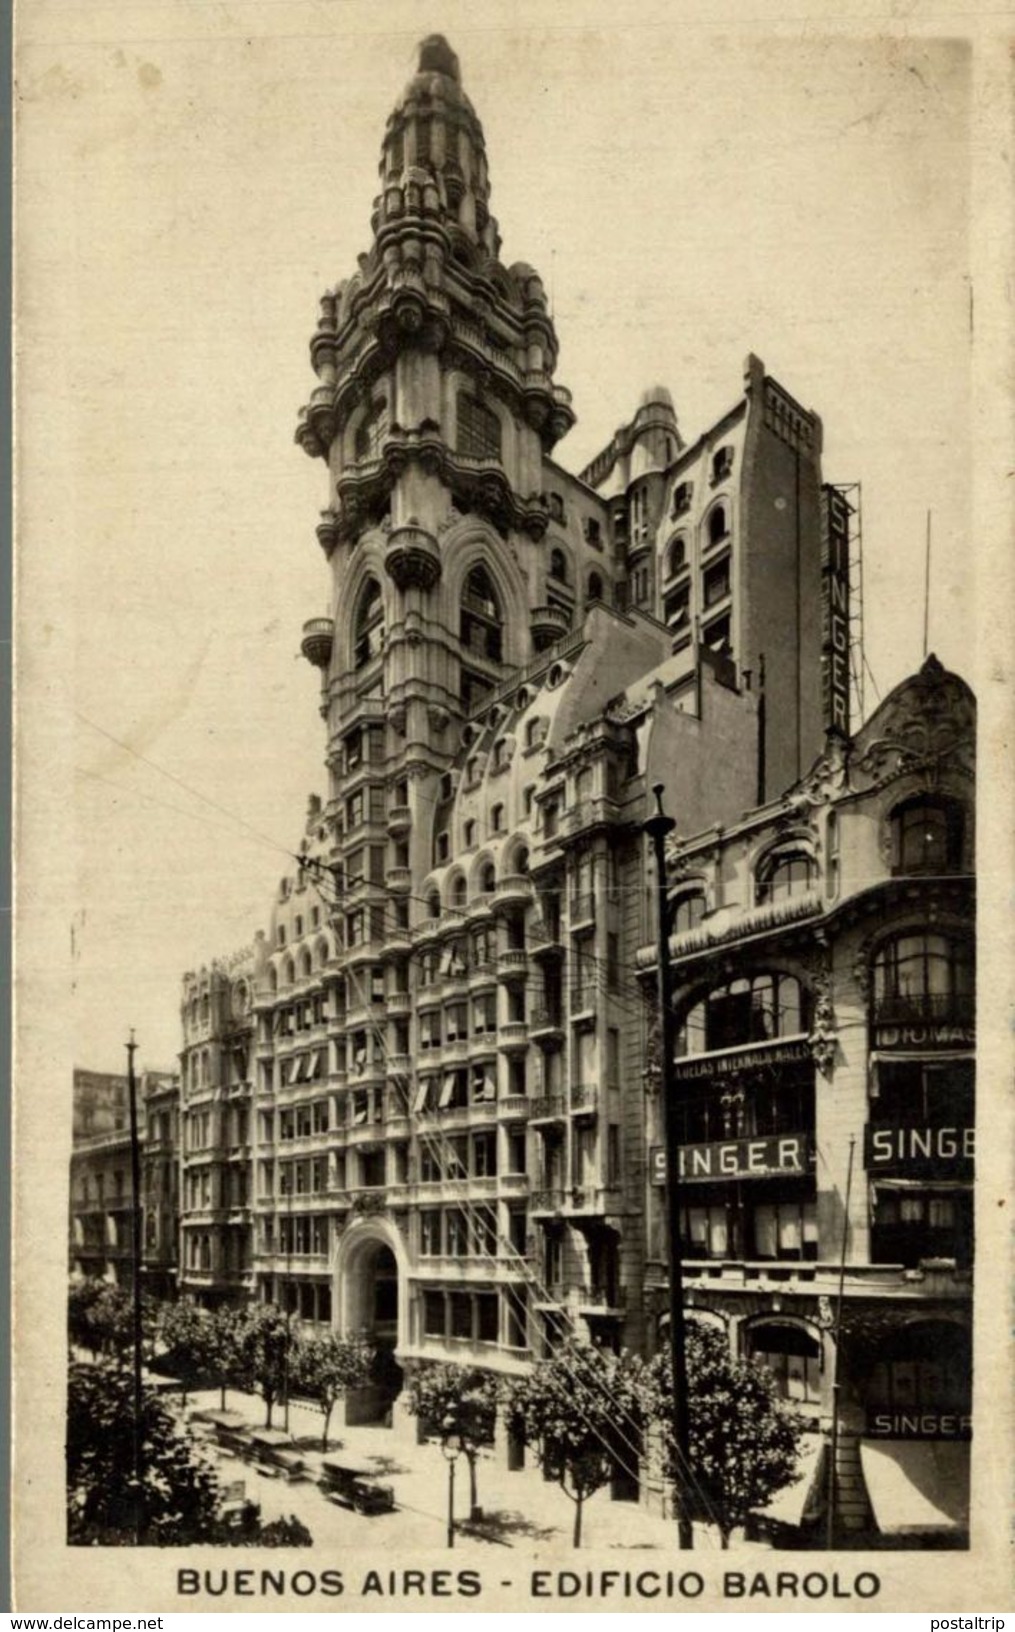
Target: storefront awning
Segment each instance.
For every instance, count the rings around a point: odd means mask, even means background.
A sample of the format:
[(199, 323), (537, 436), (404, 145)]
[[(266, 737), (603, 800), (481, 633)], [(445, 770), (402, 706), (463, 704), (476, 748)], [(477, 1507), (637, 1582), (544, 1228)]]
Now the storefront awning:
[(921, 1532), (962, 1530), (968, 1525), (970, 1446), (965, 1441), (861, 1440), (861, 1463), (868, 1494), (879, 1529), (886, 1535), (903, 1535)]
[(802, 1524), (806, 1510), (810, 1511), (821, 1505), (823, 1471), (825, 1467), (824, 1442), (819, 1434), (807, 1434), (802, 1438), (798, 1452), (797, 1475), (793, 1483), (780, 1490), (765, 1507), (755, 1510), (757, 1516), (782, 1525), (798, 1527)]

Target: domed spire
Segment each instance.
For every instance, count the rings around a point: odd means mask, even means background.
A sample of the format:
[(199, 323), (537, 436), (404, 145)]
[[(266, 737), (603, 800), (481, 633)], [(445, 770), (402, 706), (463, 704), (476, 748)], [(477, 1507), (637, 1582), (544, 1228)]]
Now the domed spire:
[[(496, 257), (500, 247), (495, 222), (491, 221), (488, 208), (489, 182), (483, 133), (480, 121), (462, 88), (459, 60), (443, 35), (425, 37), (419, 48), (419, 65), (388, 121), (383, 144), (380, 172), (386, 192), (393, 188), (436, 186), (441, 216), (487, 256)], [(374, 222), (376, 232), (386, 212), (385, 201), (379, 200)]]
[(437, 34), (426, 37), (421, 43), (419, 49), (419, 73), (434, 72), (444, 74), (460, 85), (461, 79), (459, 63), (457, 56), (443, 36)]

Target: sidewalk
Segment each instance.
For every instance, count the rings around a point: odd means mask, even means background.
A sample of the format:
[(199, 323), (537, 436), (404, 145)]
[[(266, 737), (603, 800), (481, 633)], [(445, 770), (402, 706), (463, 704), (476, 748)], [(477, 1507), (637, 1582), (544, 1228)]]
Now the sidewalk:
[[(264, 1521), (293, 1513), (308, 1527), (316, 1545), (331, 1547), (354, 1545), (428, 1551), (446, 1547), (449, 1467), (436, 1443), (413, 1444), (408, 1437), (379, 1426), (337, 1427), (338, 1410), (329, 1429), (329, 1455), (367, 1467), (395, 1489), (396, 1512), (365, 1517), (332, 1503), (310, 1480), (292, 1482), (263, 1476), (247, 1463), (224, 1459), (219, 1472), (223, 1482), (244, 1478), (247, 1495), (260, 1502)], [(484, 1519), (475, 1528), (468, 1526), (469, 1472), (465, 1458), (460, 1456), (455, 1469), (456, 1524), (467, 1527), (456, 1532), (455, 1551), (476, 1558), (515, 1546), (553, 1561), (573, 1561), (574, 1505), (556, 1483), (547, 1482), (535, 1465), (513, 1473), (500, 1466), (492, 1453), (482, 1454), (477, 1471), (478, 1497)], [(587, 1500), (583, 1510), (582, 1549), (676, 1552), (675, 1523), (630, 1502), (611, 1501), (608, 1487)], [(290, 1430), (315, 1474), (321, 1463), (321, 1412), (295, 1401), (290, 1405)], [(265, 1407), (260, 1399), (229, 1389), (226, 1404), (256, 1426), (264, 1425)], [(702, 1552), (719, 1552), (718, 1534), (705, 1526), (695, 1526), (695, 1547)], [(188, 1412), (220, 1406), (218, 1390), (188, 1395)], [(282, 1426), (283, 1410), (275, 1407), (272, 1425)]]

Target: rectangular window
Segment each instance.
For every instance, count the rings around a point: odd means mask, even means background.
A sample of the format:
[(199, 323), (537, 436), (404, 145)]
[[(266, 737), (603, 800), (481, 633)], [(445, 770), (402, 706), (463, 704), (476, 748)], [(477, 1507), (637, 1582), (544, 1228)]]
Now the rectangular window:
[(473, 1153), (472, 1172), (474, 1177), (484, 1177), (495, 1176), (497, 1172), (496, 1132), (490, 1131), (473, 1135)]
[(425, 1291), (423, 1295), (423, 1305), (424, 1335), (444, 1337), (445, 1333), (445, 1298), (442, 1292)]
[(433, 1210), (420, 1212), (420, 1252), (422, 1256), (435, 1256), (441, 1253), (441, 1215), (439, 1211)]
[(476, 1337), (482, 1342), (498, 1342), (498, 1299), (496, 1294), (476, 1294), (475, 1300), (477, 1319)]
[(467, 1339), (472, 1338), (472, 1298), (470, 1293), (452, 1292), (450, 1296), (451, 1314), (451, 1337)]

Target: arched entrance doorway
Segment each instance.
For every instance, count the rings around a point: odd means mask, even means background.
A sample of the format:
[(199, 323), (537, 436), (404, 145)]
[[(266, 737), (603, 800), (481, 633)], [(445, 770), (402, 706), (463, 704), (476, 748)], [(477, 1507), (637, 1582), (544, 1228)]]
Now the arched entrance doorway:
[(403, 1385), (403, 1373), (396, 1357), (401, 1332), (405, 1330), (405, 1268), (400, 1239), (388, 1220), (360, 1220), (349, 1226), (341, 1239), (336, 1264), (336, 1303), (340, 1330), (347, 1335), (362, 1335), (375, 1349), (370, 1385), (346, 1401), (346, 1418), (351, 1423), (390, 1423), (392, 1406)]

